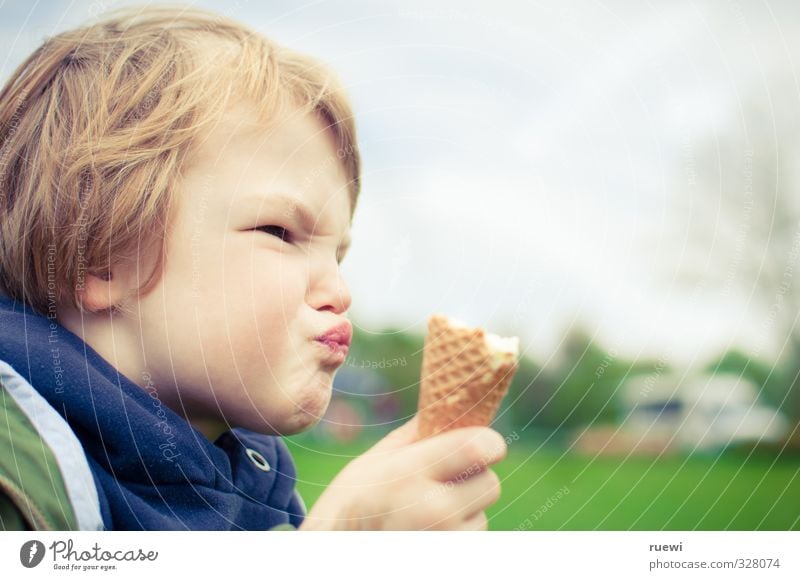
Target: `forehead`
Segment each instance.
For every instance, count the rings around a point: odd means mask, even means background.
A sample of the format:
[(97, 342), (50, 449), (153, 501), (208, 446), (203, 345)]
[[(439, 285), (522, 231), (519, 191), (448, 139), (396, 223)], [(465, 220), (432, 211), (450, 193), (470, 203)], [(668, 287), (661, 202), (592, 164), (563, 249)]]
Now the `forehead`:
[(335, 139), (331, 131), (313, 114), (291, 108), (268, 124), (258, 122), (254, 108), (240, 104), (228, 110), (197, 144), (188, 164), (190, 171), (206, 173), (210, 181), (224, 181), (221, 194), (229, 204), (266, 209), (278, 204), (304, 220), (313, 215), (317, 221), (332, 213), (336, 221), (350, 221), (352, 214), (350, 183), (343, 163), (337, 152)]

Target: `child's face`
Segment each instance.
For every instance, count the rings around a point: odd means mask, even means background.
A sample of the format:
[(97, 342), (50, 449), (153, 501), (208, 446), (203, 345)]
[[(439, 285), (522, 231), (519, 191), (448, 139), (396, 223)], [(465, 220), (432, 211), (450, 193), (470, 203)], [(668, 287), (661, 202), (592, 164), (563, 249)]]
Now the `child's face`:
[[(314, 116), (289, 115), (268, 132), (252, 125), (253, 111), (243, 107), (229, 113), (190, 157), (178, 187), (175, 220), (168, 238), (164, 274), (157, 287), (139, 301), (141, 342), (144, 353), (143, 369), (174, 409), (186, 408), (188, 419), (207, 434), (221, 432), (228, 424), (276, 434), (294, 434), (317, 423), (329, 403), (334, 374), (343, 361), (314, 338), (345, 321), (352, 298), (341, 276), (339, 262), (348, 243), (351, 213), (348, 179), (337, 154), (333, 137)], [(302, 206), (308, 206), (310, 222), (304, 223)]]

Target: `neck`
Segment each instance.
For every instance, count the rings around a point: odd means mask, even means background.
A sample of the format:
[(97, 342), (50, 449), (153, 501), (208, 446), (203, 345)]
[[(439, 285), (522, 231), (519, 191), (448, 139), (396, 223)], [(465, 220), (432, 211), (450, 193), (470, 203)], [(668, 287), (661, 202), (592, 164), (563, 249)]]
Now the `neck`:
[(189, 421), (193, 428), (194, 428), (205, 436), (212, 444), (220, 436), (231, 428), (226, 422), (218, 419), (196, 419), (196, 418)]
[(135, 324), (122, 313), (112, 315), (107, 311), (101, 313), (81, 312), (72, 308), (60, 308), (57, 319), (59, 323), (75, 334), (91, 347), (121, 374), (159, 400), (181, 417), (213, 443), (220, 435), (231, 428), (222, 418), (196, 418), (191, 416), (175, 387), (170, 388), (169, 381), (164, 377), (159, 377), (148, 371), (139, 334)]

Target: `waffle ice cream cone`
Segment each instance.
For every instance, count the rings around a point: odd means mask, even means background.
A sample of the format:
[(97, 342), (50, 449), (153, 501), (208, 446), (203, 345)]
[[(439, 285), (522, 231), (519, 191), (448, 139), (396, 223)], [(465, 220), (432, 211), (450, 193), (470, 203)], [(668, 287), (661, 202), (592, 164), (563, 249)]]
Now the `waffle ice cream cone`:
[(419, 437), (424, 438), (453, 428), (478, 425), (487, 426), (491, 423), (518, 367), (518, 341), (517, 337), (503, 338), (486, 332), (481, 328), (472, 328), (451, 320), (441, 314), (434, 314), (429, 320), (423, 355), (419, 408)]

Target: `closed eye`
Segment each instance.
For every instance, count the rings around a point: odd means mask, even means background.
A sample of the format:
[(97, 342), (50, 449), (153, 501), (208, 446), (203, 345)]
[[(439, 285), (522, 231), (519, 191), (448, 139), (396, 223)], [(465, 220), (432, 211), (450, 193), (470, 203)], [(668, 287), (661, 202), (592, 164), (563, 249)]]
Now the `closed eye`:
[(289, 242), (291, 241), (291, 234), (287, 229), (280, 226), (272, 225), (257, 227), (256, 230), (264, 232), (279, 238), (284, 241)]

